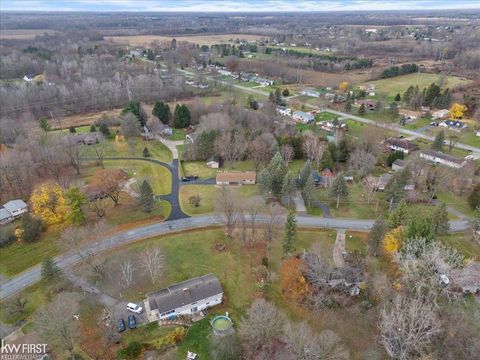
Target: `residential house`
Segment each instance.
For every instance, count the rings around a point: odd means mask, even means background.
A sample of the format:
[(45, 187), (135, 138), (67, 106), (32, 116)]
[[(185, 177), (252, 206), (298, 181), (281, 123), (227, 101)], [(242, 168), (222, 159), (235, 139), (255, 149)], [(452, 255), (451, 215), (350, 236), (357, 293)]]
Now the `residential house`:
[(321, 129), (327, 132), (332, 132), (336, 130), (342, 130), (346, 131), (348, 127), (346, 123), (345, 122), (337, 121), (333, 122), (329, 121), (324, 121), (320, 122), (317, 122), (317, 125), (319, 125)]
[(217, 169), (221, 166), (220, 165), (219, 161), (217, 161), (213, 159), (209, 159), (206, 163), (206, 165), (208, 168), (212, 168)]
[(314, 181), (316, 185), (324, 188), (328, 188), (333, 180), (334, 176), (333, 172), (329, 169), (325, 169), (317, 176), (316, 177), (314, 173)]
[(169, 127), (165, 127), (161, 132), (161, 135), (171, 137), (169, 136), (173, 136), (173, 129)]
[[(384, 191), (389, 182), (392, 177), (392, 175), (387, 173), (386, 174), (382, 174), (378, 179), (379, 180), (377, 184), (378, 184), (377, 191)], [(414, 190), (416, 188), (415, 187), (414, 183), (409, 181), (405, 185), (403, 190), (408, 191)]]
[(10, 222), (14, 220), (22, 215), (28, 211), (28, 206), (24, 201), (20, 199), (15, 199), (17, 200), (12, 200), (4, 204), (2, 208), (0, 208), (0, 222), (1, 224)]
[(453, 156), (436, 151), (432, 150), (424, 150), (420, 152), (420, 157), (426, 160), (453, 168), (457, 168), (458, 169), (463, 167), (467, 162), (465, 159), (461, 159)]
[(449, 117), (450, 115), (450, 114), (449, 110), (445, 109), (440, 109), (442, 110), (438, 110), (432, 113), (432, 118), (436, 120), (441, 119), (445, 119)]
[(189, 143), (194, 144), (196, 139), (197, 138), (199, 134), (197, 133), (191, 133), (186, 135), (186, 140), (185, 138), (186, 143)]
[(451, 275), (452, 281), (461, 288), (464, 293), (468, 293), (475, 294), (480, 291), (480, 262), (471, 262), (462, 268), (454, 270)]
[(151, 322), (161, 320), (172, 320), (181, 315), (193, 315), (210, 307), (220, 304), (223, 298), (223, 290), (219, 280), (214, 274), (209, 274), (174, 284), (169, 286), (156, 292), (146, 294), (145, 307), (147, 317)]
[(278, 113), (283, 116), (291, 116), (292, 112), (292, 110), (290, 108), (282, 106), (277, 106), (276, 109), (277, 113)]
[(346, 102), (347, 98), (345, 96), (341, 95), (336, 95), (331, 99), (331, 103), (339, 104), (340, 103)]
[(392, 170), (395, 171), (399, 171), (403, 170), (406, 166), (406, 161), (401, 159), (396, 159), (392, 164)]
[(355, 102), (355, 104), (359, 106), (364, 105), (367, 110), (374, 111), (376, 108), (376, 102), (375, 100), (367, 99), (356, 99)]
[(308, 88), (304, 88), (306, 89), (302, 89), (300, 93), (302, 95), (313, 97), (317, 97), (316, 98), (320, 97), (320, 92), (319, 92), (314, 89)]
[(327, 100), (333, 100), (336, 95), (335, 93), (325, 93), (325, 95), (324, 95)]
[(465, 130), (469, 127), (466, 124), (461, 121), (455, 120), (446, 120), (442, 122), (438, 124), (438, 126), (446, 128), (453, 131), (460, 132)]
[(415, 111), (406, 109), (399, 109), (398, 114), (404, 118), (407, 122), (412, 121), (414, 121), (420, 118), (421, 118), (423, 113), (419, 111)]
[(387, 147), (391, 150), (395, 151), (399, 151), (405, 154), (408, 154), (414, 151), (418, 150), (418, 146), (406, 139), (396, 138), (390, 138), (385, 141)]
[(216, 185), (254, 185), (256, 181), (256, 173), (252, 171), (240, 172), (236, 172), (233, 171), (229, 172), (218, 172), (216, 176)]
[(306, 124), (311, 122), (314, 121), (314, 116), (313, 114), (301, 111), (294, 111), (293, 115), (292, 117), (294, 121)]

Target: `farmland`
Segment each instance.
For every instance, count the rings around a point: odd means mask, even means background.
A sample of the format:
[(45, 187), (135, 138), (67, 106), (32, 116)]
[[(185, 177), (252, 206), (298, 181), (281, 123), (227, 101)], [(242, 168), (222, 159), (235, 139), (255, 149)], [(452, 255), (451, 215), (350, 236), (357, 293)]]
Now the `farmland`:
[(229, 43), (239, 39), (250, 41), (260, 40), (264, 37), (260, 35), (242, 34), (222, 34), (220, 35), (203, 35), (181, 36), (169, 36), (147, 35), (118, 36), (106, 37), (106, 39), (118, 43), (127, 44), (133, 46), (142, 46), (149, 45), (152, 41), (165, 42), (169, 42), (173, 39), (175, 39), (179, 42), (188, 42), (197, 44), (210, 46), (216, 44), (225, 43)]
[(37, 36), (40, 36), (46, 34), (52, 35), (58, 32), (56, 31), (45, 29), (2, 29), (0, 32), (0, 39), (33, 39)]

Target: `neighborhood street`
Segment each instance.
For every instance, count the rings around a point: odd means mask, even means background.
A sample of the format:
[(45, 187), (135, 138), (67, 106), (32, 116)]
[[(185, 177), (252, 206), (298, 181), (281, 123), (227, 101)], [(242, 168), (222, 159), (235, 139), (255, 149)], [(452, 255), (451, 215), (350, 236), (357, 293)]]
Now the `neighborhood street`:
[[(144, 239), (158, 236), (178, 231), (189, 229), (196, 229), (220, 224), (218, 217), (214, 215), (205, 216), (191, 217), (145, 225), (132, 230), (124, 231), (97, 241), (97, 242), (82, 249), (82, 253), (95, 254)], [(372, 226), (375, 220), (367, 220), (297, 216), (297, 223), (299, 227), (327, 228), (357, 230), (369, 230)], [(16, 276), (2, 283), (0, 287), (0, 300), (8, 297), (40, 280), (41, 274), (41, 266), (37, 265)], [(78, 253), (58, 256), (56, 260), (59, 267), (63, 269), (80, 261), (80, 257)], [(450, 222), (450, 231), (455, 232), (464, 231), (468, 229), (469, 225), (468, 221), (462, 220)], [(266, 217), (262, 216), (258, 218), (260, 222), (266, 221)]]

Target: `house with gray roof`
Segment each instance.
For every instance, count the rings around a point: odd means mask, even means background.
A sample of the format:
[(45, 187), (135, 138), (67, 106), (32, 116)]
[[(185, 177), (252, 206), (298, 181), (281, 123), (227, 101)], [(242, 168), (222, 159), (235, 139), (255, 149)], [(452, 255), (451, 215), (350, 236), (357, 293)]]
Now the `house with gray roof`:
[(214, 274), (209, 274), (174, 284), (155, 292), (147, 294), (145, 302), (145, 307), (147, 316), (150, 321), (154, 321), (172, 319), (179, 315), (193, 315), (207, 308), (220, 304), (223, 298), (223, 290), (219, 280)]
[(28, 211), (28, 206), (24, 201), (20, 199), (15, 199), (17, 200), (12, 200), (4, 204), (0, 209), (0, 224), (8, 223), (14, 220), (22, 215)]

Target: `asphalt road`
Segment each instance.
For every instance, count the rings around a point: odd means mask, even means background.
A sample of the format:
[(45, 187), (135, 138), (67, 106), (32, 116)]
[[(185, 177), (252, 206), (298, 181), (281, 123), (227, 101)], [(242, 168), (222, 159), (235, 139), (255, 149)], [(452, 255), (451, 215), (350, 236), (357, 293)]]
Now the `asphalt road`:
[[(82, 254), (97, 254), (127, 244), (132, 243), (139, 240), (188, 229), (196, 229), (220, 224), (219, 219), (212, 215), (177, 219), (165, 222), (155, 223), (143, 226), (107, 237), (82, 249)], [(357, 230), (368, 230), (372, 227), (374, 220), (340, 219), (342, 218), (325, 218), (302, 216), (297, 216), (298, 227), (327, 228)], [(9, 280), (0, 285), (0, 300), (6, 298), (39, 281), (41, 276), (41, 269), (39, 264)], [(81, 259), (79, 253), (73, 253), (59, 256), (55, 259), (60, 268), (65, 268), (74, 264)], [(468, 221), (450, 221), (450, 228), (452, 232), (465, 231), (469, 226)], [(266, 217), (260, 216), (259, 221), (264, 221)]]

